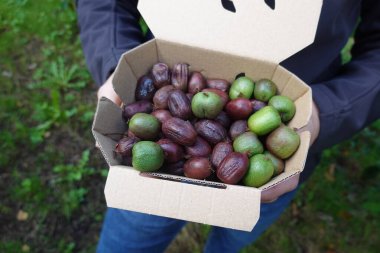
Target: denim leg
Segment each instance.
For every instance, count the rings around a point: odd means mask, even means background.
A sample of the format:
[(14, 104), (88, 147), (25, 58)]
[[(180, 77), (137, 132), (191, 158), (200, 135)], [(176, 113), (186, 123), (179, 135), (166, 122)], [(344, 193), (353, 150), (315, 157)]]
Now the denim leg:
[(246, 232), (230, 229), (218, 227), (214, 227), (211, 232), (208, 240), (205, 246), (204, 253), (232, 253), (239, 252), (243, 248), (254, 242), (271, 224), (277, 220), (277, 219), (289, 204), (293, 198), (297, 190), (287, 193), (282, 196), (276, 201), (272, 203), (266, 204), (261, 204), (261, 208), (259, 221), (254, 228), (252, 232)]
[(130, 211), (108, 208), (106, 215), (97, 249), (97, 253), (159, 253), (164, 251), (176, 235), (186, 223), (185, 221), (167, 218), (153, 215), (149, 215)]

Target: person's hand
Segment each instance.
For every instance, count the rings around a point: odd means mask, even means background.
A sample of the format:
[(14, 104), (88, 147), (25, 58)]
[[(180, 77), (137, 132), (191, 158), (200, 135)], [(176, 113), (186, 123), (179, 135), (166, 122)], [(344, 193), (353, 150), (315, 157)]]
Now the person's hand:
[(109, 99), (115, 103), (116, 105), (120, 106), (121, 104), (122, 103), (120, 98), (116, 93), (113, 88), (112, 82), (113, 74), (107, 79), (107, 80), (99, 89), (97, 93), (98, 101), (101, 97), (105, 97)]
[[(261, 193), (261, 203), (268, 203), (276, 201), (280, 196), (295, 189), (298, 185), (300, 177), (300, 173), (291, 177), (279, 184), (266, 190)], [(319, 116), (319, 112), (317, 107), (313, 101), (312, 109), (312, 113), (310, 121), (308, 125), (304, 129), (310, 132), (311, 135), (310, 146), (314, 143), (318, 136), (319, 132), (320, 125)]]

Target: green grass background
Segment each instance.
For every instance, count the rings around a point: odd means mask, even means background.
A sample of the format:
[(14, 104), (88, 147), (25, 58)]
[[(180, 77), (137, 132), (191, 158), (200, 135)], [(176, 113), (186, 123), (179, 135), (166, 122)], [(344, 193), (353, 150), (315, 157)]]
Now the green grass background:
[[(0, 5), (0, 216), (0, 252), (93, 252), (97, 242), (105, 207), (103, 190), (107, 172), (107, 167), (99, 151), (94, 148), (94, 141), (90, 131), (96, 103), (96, 89), (93, 85), (85, 65), (79, 39), (73, 2), (68, 0), (1, 0)], [(279, 220), (254, 244), (242, 252), (282, 252), (286, 253), (301, 252), (378, 252), (380, 248), (380, 165), (379, 161), (380, 147), (380, 122), (378, 121), (348, 141), (325, 151), (322, 162), (308, 183), (304, 185), (291, 205)], [(200, 252), (210, 230), (209, 225), (189, 224), (169, 247), (168, 252)], [(342, 55), (343, 61), (347, 63), (350, 59), (349, 49), (354, 40), (350, 40)]]

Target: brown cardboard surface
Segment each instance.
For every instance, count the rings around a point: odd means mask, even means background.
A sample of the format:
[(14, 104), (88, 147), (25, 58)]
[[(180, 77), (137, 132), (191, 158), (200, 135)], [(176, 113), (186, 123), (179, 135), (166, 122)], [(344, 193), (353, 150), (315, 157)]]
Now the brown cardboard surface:
[(101, 133), (107, 135), (112, 139), (116, 141), (120, 139), (121, 135), (126, 131), (126, 125), (122, 118), (122, 112), (121, 108), (116, 105), (110, 100), (107, 98), (103, 97), (99, 100), (98, 104), (93, 125), (93, 131)]
[(279, 93), (281, 94), (288, 83), (291, 77), (286, 69), (279, 65), (277, 65), (277, 67), (271, 79), (276, 85)]
[[(309, 145), (310, 134), (306, 132), (301, 132), (301, 146), (294, 156), (286, 162), (285, 172), (259, 189), (241, 186), (233, 186), (229, 185), (224, 189), (194, 184), (199, 182), (190, 179), (188, 183), (149, 177), (142, 175), (131, 167), (122, 166), (114, 157), (113, 150), (118, 136), (112, 134), (125, 132), (126, 126), (121, 117), (121, 109), (104, 97), (99, 103), (93, 127), (93, 132), (103, 154), (111, 168), (108, 175), (105, 193), (108, 206), (208, 224), (248, 231), (252, 230), (259, 216), (261, 190), (269, 188), (301, 172), (304, 166)], [(290, 124), (293, 128), (300, 129), (306, 125), (310, 118), (311, 110), (311, 89), (299, 79), (282, 67), (274, 63), (205, 49), (161, 40), (153, 40), (123, 55), (115, 72), (113, 83), (115, 90), (126, 104), (133, 102), (135, 85), (138, 77), (148, 71), (155, 62), (160, 61), (168, 63), (171, 67), (178, 62), (186, 62), (190, 64), (192, 70), (202, 71), (206, 76), (224, 78), (232, 81), (236, 75), (242, 72), (256, 80), (263, 78), (270, 78), (274, 80), (282, 93), (291, 97), (296, 102), (297, 114)]]
[[(119, 62), (119, 66), (115, 71), (115, 73), (113, 81), (114, 89), (120, 97), (124, 104), (129, 103), (134, 100), (135, 89), (138, 78), (147, 73), (148, 73), (150, 67), (158, 61), (157, 54), (156, 42), (152, 40), (132, 50), (127, 54), (124, 54), (121, 58)], [(144, 50), (140, 50), (141, 47)], [(126, 87), (126, 81), (128, 84)]]
[(111, 166), (119, 164), (119, 161), (115, 159), (113, 151), (117, 142), (121, 137), (121, 136), (126, 130), (126, 125), (122, 119), (122, 113), (121, 109), (117, 106), (110, 100), (103, 97), (99, 100), (92, 129), (93, 134), (96, 141), (99, 145), (99, 149), (100, 149), (108, 165)]
[(225, 189), (213, 188), (209, 187), (145, 177), (141, 176), (139, 172), (124, 166), (114, 166), (110, 168), (105, 190), (106, 199), (108, 207), (113, 207), (163, 216), (230, 228), (236, 228), (246, 231), (251, 231), (259, 218), (260, 204), (260, 192), (258, 189), (239, 186), (229, 186)]
[(276, 6), (274, 10), (267, 6), (263, 0), (236, 0), (232, 1), (236, 8), (236, 13), (225, 10), (222, 6), (221, 1), (187, 0), (139, 0), (138, 9), (157, 38), (178, 43), (191, 45), (202, 48), (265, 60), (278, 63), (311, 44), (314, 40), (323, 0), (296, 0), (276, 1)]
[(297, 130), (307, 125), (307, 124), (310, 120), (312, 111), (312, 102), (311, 104), (312, 98), (312, 94), (311, 90), (309, 90), (301, 96), (295, 100), (296, 109), (296, 113), (294, 117), (288, 124), (288, 126)]
[(292, 74), (290, 78), (288, 80), (284, 88), (282, 89), (281, 94), (288, 97), (294, 101), (295, 101), (300, 97), (306, 93), (310, 88), (302, 81), (299, 78)]

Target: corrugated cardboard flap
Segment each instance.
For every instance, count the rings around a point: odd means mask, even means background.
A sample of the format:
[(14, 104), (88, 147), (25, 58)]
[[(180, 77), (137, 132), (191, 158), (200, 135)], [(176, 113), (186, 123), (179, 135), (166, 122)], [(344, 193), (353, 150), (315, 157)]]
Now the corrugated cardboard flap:
[(191, 221), (247, 231), (251, 231), (258, 220), (260, 211), (260, 190), (254, 188), (239, 186), (227, 186), (223, 189), (153, 178), (143, 176), (137, 171), (129, 167), (123, 166), (111, 166), (108, 176), (105, 191), (107, 205), (111, 207), (135, 211)]
[(158, 62), (157, 49), (155, 40), (151, 40), (123, 54), (119, 61), (117, 68), (116, 68), (114, 77), (112, 81), (114, 90), (120, 97), (124, 104), (128, 104), (134, 101), (135, 89), (138, 78), (139, 78), (149, 72), (150, 68), (156, 63)]
[(120, 162), (115, 159), (113, 151), (116, 143), (119, 140), (126, 130), (126, 125), (123, 121), (122, 116), (122, 110), (110, 100), (104, 97), (99, 100), (93, 124), (92, 129), (93, 134), (96, 141), (97, 142), (102, 153), (109, 166), (116, 165)]
[(322, 0), (296, 0), (276, 1), (275, 9), (270, 8), (264, 0), (238, 0), (230, 1), (235, 7), (236, 13), (223, 8), (222, 1), (216, 0), (212, 1), (198, 0), (140, 0), (138, 9), (157, 38), (184, 44), (230, 53), (241, 56), (246, 56), (278, 63), (311, 44), (314, 40), (322, 6)]

